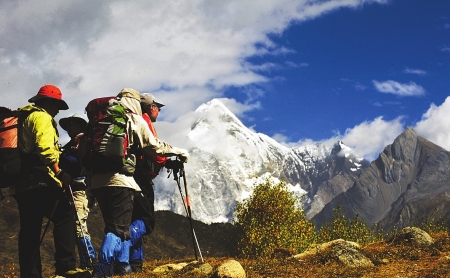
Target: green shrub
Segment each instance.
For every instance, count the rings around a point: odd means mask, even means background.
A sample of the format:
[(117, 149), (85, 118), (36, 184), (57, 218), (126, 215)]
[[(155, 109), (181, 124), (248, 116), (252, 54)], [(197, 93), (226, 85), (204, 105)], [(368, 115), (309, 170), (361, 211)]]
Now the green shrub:
[(448, 232), (448, 230), (447, 226), (443, 217), (438, 215), (439, 211), (438, 207), (435, 210), (425, 217), (423, 221), (421, 223), (417, 223), (414, 225), (428, 233), (431, 233)]
[(332, 219), (330, 222), (326, 222), (319, 230), (317, 234), (317, 240), (319, 243), (328, 242), (337, 239), (342, 239), (355, 242), (362, 244), (372, 243), (379, 239), (380, 235), (376, 233), (374, 228), (369, 228), (365, 223), (360, 221), (358, 214), (352, 219), (347, 219), (344, 214), (342, 210), (342, 205), (338, 203), (338, 205), (333, 211)]
[(268, 178), (264, 183), (257, 185), (250, 198), (238, 203), (235, 213), (235, 219), (234, 224), (238, 229), (238, 236), (237, 241), (238, 251), (245, 257), (266, 257), (272, 255), (275, 248), (285, 248), (297, 252), (303, 251), (315, 239), (314, 225), (306, 219), (304, 211), (301, 206), (299, 200), (288, 189), (286, 184), (282, 181), (277, 184), (273, 184)]

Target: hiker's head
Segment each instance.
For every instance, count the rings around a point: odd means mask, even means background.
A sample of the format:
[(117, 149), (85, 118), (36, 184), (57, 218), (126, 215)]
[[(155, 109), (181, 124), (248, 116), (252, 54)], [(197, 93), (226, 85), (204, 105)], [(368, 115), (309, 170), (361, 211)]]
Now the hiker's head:
[(125, 88), (120, 91), (120, 92), (117, 96), (117, 97), (125, 108), (130, 110), (134, 113), (140, 115), (142, 115), (142, 113), (140, 105), (140, 96), (139, 92), (133, 89), (129, 88)]
[(84, 131), (86, 127), (87, 123), (87, 122), (82, 115), (78, 114), (73, 114), (68, 117), (60, 119), (59, 121), (59, 125), (66, 131), (67, 131), (70, 138), (73, 138)]
[(141, 108), (143, 112), (148, 114), (152, 122), (155, 122), (159, 114), (159, 112), (164, 105), (156, 101), (155, 97), (152, 94), (148, 93), (143, 93), (145, 94), (141, 94), (140, 98), (141, 104)]
[(44, 108), (48, 113), (54, 117), (60, 110), (65, 110), (69, 109), (67, 104), (62, 98), (62, 94), (59, 88), (50, 84), (48, 84), (41, 87), (36, 95), (28, 100), (28, 102), (33, 103), (40, 107)]

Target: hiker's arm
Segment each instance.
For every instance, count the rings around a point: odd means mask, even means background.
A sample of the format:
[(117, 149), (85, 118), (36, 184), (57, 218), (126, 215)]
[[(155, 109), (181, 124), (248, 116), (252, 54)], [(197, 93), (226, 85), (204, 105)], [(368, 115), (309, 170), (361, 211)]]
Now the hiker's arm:
[(136, 122), (137, 138), (139, 141), (140, 146), (142, 146), (144, 152), (148, 155), (157, 155), (166, 157), (179, 155), (183, 157), (187, 162), (188, 156), (187, 151), (179, 148), (173, 147), (169, 144), (160, 140), (153, 135), (144, 119), (140, 118), (136, 118)]
[(34, 148), (29, 150), (34, 152), (38, 155), (40, 160), (45, 164), (43, 165), (49, 165), (52, 170), (59, 170), (50, 165), (58, 164), (60, 153), (58, 147), (58, 137), (56, 131), (55, 123), (52, 117), (48, 114), (44, 112), (34, 112), (27, 118), (24, 124), (24, 129), (28, 131), (29, 136), (26, 137), (27, 142), (24, 144), (27, 146), (34, 146)]

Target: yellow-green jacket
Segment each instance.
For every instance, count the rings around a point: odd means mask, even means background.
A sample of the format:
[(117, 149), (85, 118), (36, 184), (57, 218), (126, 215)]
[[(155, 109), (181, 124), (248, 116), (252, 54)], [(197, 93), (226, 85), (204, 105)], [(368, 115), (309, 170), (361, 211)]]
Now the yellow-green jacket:
[(21, 175), (19, 183), (15, 188), (10, 188), (10, 194), (15, 194), (38, 187), (47, 186), (61, 186), (60, 182), (55, 176), (53, 172), (49, 166), (59, 162), (60, 153), (58, 143), (58, 137), (57, 124), (53, 117), (49, 114), (44, 109), (32, 104), (30, 104), (19, 109), (21, 111), (25, 111), (32, 112), (23, 121), (21, 131), (19, 135), (19, 145), (22, 152), (22, 156)]

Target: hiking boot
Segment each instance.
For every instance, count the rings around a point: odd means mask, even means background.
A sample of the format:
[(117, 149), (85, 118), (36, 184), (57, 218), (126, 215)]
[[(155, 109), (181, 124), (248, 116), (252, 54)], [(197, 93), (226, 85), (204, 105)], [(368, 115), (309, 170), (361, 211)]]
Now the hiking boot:
[(100, 262), (96, 264), (93, 269), (92, 277), (101, 278), (108, 278), (112, 277), (114, 273), (113, 271), (113, 267), (111, 264), (101, 263)]
[(86, 238), (79, 238), (78, 241), (78, 247), (80, 262), (80, 268), (85, 269), (92, 270), (94, 265), (97, 263), (97, 260), (95, 251), (91, 241), (89, 237), (84, 237)]
[(141, 262), (137, 263), (135, 262), (131, 262), (130, 260), (130, 265), (132, 269), (133, 272), (136, 273), (143, 272), (143, 263)]
[(93, 271), (94, 267), (98, 262), (97, 258), (91, 258), (92, 262), (92, 264), (89, 262), (84, 263), (82, 262), (79, 267), (81, 269), (87, 270), (91, 272)]
[(132, 267), (128, 264), (119, 264), (114, 267), (114, 274), (117, 275), (124, 276), (122, 275), (132, 274), (133, 272)]
[(75, 270), (70, 270), (63, 272), (57, 272), (55, 273), (55, 277), (62, 278), (86, 278), (91, 277), (91, 273), (89, 271), (80, 269), (73, 269)]

